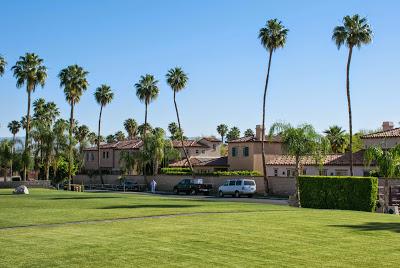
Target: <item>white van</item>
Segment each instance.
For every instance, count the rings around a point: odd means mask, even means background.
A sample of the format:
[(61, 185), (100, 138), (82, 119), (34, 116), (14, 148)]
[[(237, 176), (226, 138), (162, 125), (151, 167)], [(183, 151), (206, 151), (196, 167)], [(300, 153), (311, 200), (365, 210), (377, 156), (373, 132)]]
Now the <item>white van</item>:
[(248, 179), (231, 179), (226, 181), (225, 180), (224, 184), (219, 187), (218, 191), (219, 197), (222, 197), (227, 194), (233, 196), (237, 198), (241, 196), (242, 195), (246, 195), (251, 198), (256, 191), (256, 184), (254, 180)]

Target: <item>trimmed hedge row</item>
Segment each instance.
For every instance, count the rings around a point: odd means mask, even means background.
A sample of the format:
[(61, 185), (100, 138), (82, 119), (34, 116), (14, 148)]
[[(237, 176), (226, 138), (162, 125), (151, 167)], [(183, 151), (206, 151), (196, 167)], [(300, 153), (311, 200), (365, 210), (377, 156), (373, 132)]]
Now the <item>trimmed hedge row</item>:
[[(196, 173), (196, 175), (203, 176), (258, 176), (262, 175), (259, 172), (255, 171), (215, 171), (217, 172), (205, 173)], [(161, 174), (170, 175), (191, 175), (191, 173), (190, 168), (162, 168), (161, 170)]]
[(378, 179), (374, 177), (362, 177), (328, 176), (299, 176), (298, 182), (301, 206), (306, 208), (335, 209), (352, 210), (373, 212), (375, 210), (378, 188)]

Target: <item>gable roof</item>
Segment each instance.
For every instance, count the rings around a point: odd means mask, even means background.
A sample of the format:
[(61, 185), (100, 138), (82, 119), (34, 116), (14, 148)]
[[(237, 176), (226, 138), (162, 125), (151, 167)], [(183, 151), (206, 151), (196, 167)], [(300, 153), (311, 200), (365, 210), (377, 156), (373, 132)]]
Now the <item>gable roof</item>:
[[(345, 166), (350, 165), (350, 153), (344, 154), (331, 154), (327, 155), (324, 161), (323, 166)], [(295, 157), (290, 155), (274, 155), (270, 156), (267, 156), (267, 161), (266, 165), (273, 166), (295, 166)], [(361, 150), (353, 154), (353, 165), (358, 166), (364, 166), (364, 154), (365, 150)], [(317, 166), (315, 159), (311, 156), (307, 156), (302, 158), (301, 164), (305, 166)]]
[[(208, 146), (202, 144), (195, 140), (184, 140), (183, 142), (185, 147), (199, 147), (208, 148)], [(176, 148), (182, 148), (182, 144), (180, 140), (172, 140), (173, 147)]]
[(199, 140), (202, 141), (200, 140), (205, 140), (211, 142), (222, 142), (222, 141), (215, 137), (211, 136), (209, 137), (203, 137)]
[[(221, 167), (219, 166), (227, 167), (228, 165), (228, 159), (225, 155), (224, 157), (220, 157), (216, 158), (215, 157), (211, 158), (205, 157), (190, 157), (190, 161), (193, 167), (194, 166), (216, 166)], [(189, 167), (188, 163), (186, 159), (182, 159), (169, 165), (171, 167)]]
[[(124, 150), (135, 149), (139, 149), (143, 144), (142, 140), (139, 138), (135, 138), (137, 139), (119, 141), (111, 143), (104, 143), (100, 145), (100, 149), (109, 149)], [(84, 149), (84, 151), (97, 150), (97, 146), (93, 147), (92, 147)]]
[(364, 139), (380, 138), (384, 138), (399, 137), (400, 137), (400, 128), (394, 128), (389, 130), (383, 131), (381, 131), (364, 135), (359, 138)]

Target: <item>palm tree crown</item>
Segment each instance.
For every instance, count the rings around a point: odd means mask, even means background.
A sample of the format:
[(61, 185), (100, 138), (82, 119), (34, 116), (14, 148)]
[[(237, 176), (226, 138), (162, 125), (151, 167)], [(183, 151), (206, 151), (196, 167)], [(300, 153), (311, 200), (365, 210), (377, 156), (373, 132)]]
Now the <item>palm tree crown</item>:
[(359, 48), (364, 44), (368, 44), (372, 42), (373, 34), (370, 26), (368, 23), (367, 18), (361, 16), (357, 14), (351, 16), (345, 16), (343, 19), (343, 25), (335, 27), (333, 31), (332, 39), (335, 43), (339, 49), (344, 44), (349, 47), (353, 47), (355, 46)]
[(345, 149), (347, 141), (346, 140), (345, 130), (344, 130), (340, 127), (336, 125), (332, 126), (330, 126), (326, 131), (325, 129), (324, 134), (326, 134), (326, 138), (329, 140), (331, 147), (333, 153), (343, 153)]
[(12, 68), (14, 77), (18, 80), (16, 86), (19, 88), (26, 84), (27, 88), (27, 91), (34, 92), (38, 84), (42, 87), (45, 85), (45, 81), (47, 77), (47, 68), (43, 64), (43, 59), (39, 58), (39, 56), (33, 53), (26, 53), (25, 56), (21, 56), (14, 66)]
[(111, 102), (114, 96), (114, 94), (111, 89), (110, 86), (104, 84), (99, 87), (96, 90), (94, 94), (96, 100), (101, 106), (105, 106)]
[(8, 128), (10, 132), (14, 135), (16, 135), (19, 131), (19, 130), (21, 127), (21, 123), (18, 121), (14, 120), (12, 121), (8, 124)]
[(67, 100), (69, 104), (74, 104), (79, 102), (80, 98), (85, 90), (87, 89), (89, 85), (86, 77), (89, 73), (83, 69), (83, 68), (77, 65), (72, 65), (60, 71), (59, 75), (60, 83), (60, 87), (64, 88), (64, 92)]
[(3, 75), (5, 71), (5, 67), (7, 64), (7, 63), (2, 55), (0, 55), (0, 76), (2, 76)]
[(146, 76), (141, 76), (139, 82), (135, 84), (136, 92), (136, 94), (140, 101), (144, 102), (147, 105), (158, 97), (159, 89), (157, 85), (158, 81), (159, 80), (155, 80), (154, 76), (149, 74), (144, 75)]
[(284, 47), (286, 43), (287, 34), (289, 30), (283, 26), (281, 22), (277, 19), (272, 19), (267, 21), (265, 27), (261, 28), (259, 32), (259, 36), (258, 36), (261, 41), (261, 43), (268, 51), (272, 52), (279, 48)]
[(168, 85), (170, 86), (173, 91), (178, 92), (186, 87), (187, 81), (188, 81), (188, 77), (181, 68), (177, 67), (176, 67), (169, 70), (166, 76)]
[(129, 139), (133, 139), (137, 134), (137, 131), (138, 127), (137, 123), (133, 118), (129, 118), (124, 121), (124, 127), (127, 133), (128, 133)]

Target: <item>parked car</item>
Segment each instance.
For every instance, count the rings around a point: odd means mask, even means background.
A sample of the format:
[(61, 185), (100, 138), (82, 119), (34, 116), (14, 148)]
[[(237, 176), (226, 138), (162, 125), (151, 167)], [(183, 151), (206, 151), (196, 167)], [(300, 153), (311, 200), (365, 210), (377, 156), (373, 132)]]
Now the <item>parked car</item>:
[(256, 191), (256, 184), (254, 180), (248, 179), (232, 179), (225, 181), (224, 184), (219, 187), (218, 191), (219, 197), (223, 197), (225, 195), (231, 195), (238, 198), (242, 195), (245, 195), (249, 197), (252, 197)]
[(125, 188), (125, 191), (139, 191), (140, 189), (138, 183), (133, 181), (127, 181), (129, 180), (125, 181), (119, 185), (117, 187), (118, 190), (124, 190)]
[(212, 189), (212, 185), (203, 183), (203, 179), (182, 179), (178, 184), (174, 186), (173, 190), (175, 194), (179, 194), (179, 193), (183, 192), (189, 195), (189, 194), (193, 194), (194, 195), (199, 193), (203, 193), (204, 195), (208, 195)]

